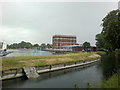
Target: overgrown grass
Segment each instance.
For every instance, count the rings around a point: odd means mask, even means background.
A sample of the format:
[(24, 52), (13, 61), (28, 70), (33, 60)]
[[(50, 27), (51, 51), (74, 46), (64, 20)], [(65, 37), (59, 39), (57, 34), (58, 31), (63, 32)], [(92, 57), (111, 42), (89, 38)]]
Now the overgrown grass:
[(11, 57), (3, 57), (2, 60), (2, 70), (14, 69), (18, 69), (23, 67), (38, 66), (52, 65), (57, 64), (65, 64), (72, 63), (76, 62), (89, 60), (94, 59), (96, 59), (100, 57), (97, 53), (96, 55), (96, 52), (81, 52), (77, 53), (73, 53), (61, 55), (57, 55), (43, 56), (27, 56)]
[(101, 88), (120, 88), (119, 81), (118, 80), (120, 79), (120, 75), (116, 74), (114, 75), (106, 81), (105, 81), (101, 84)]

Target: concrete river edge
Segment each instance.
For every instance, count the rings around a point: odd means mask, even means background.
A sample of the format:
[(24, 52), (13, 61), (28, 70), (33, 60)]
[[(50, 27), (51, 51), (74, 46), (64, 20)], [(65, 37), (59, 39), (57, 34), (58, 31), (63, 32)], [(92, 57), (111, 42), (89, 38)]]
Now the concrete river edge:
[[(98, 61), (100, 61), (100, 59), (93, 59), (95, 60), (91, 60), (80, 62), (79, 62), (72, 64), (68, 65), (62, 64), (56, 65), (50, 66), (52, 65), (46, 66), (32, 67), (27, 67), (27, 69), (31, 69), (32, 70), (28, 70), (27, 73), (24, 71), (24, 68), (18, 69), (8, 70), (2, 71), (2, 76), (1, 74), (0, 80), (14, 79), (15, 78), (27, 76), (27, 77), (32, 76), (35, 77), (33, 73), (30, 72), (35, 72), (39, 74), (50, 72), (61, 70), (75, 67), (84, 67), (92, 63), (94, 63)], [(31, 78), (33, 77), (29, 77)], [(32, 71), (33, 70), (35, 71)], [(27, 74), (28, 73), (30, 74)], [(30, 75), (31, 74), (33, 75)], [(37, 76), (38, 78), (38, 75)]]

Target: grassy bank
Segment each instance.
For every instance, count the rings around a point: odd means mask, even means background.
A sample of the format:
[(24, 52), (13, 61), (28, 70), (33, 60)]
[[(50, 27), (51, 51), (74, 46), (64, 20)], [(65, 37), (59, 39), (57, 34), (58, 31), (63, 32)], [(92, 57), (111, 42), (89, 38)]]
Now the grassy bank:
[(116, 74), (114, 75), (106, 81), (105, 81), (101, 84), (101, 88), (120, 88), (119, 85), (118, 81), (119, 82), (118, 80), (120, 79), (120, 75)]
[(23, 67), (38, 66), (52, 65), (57, 64), (63, 64), (74, 63), (76, 62), (89, 60), (98, 58), (101, 57), (97, 54), (95, 53), (97, 52), (80, 52), (78, 53), (74, 53), (61, 55), (57, 55), (43, 56), (27, 56), (11, 57), (3, 57), (2, 60), (2, 70), (15, 69), (21, 68)]

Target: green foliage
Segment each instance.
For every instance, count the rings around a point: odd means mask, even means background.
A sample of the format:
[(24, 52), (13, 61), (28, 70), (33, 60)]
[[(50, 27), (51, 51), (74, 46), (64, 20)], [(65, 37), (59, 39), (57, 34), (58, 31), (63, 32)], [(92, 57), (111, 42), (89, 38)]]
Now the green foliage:
[(97, 47), (106, 49), (107, 50), (110, 52), (115, 51), (115, 49), (120, 49), (120, 11), (118, 10), (115, 10), (111, 11), (102, 21), (104, 22), (102, 24), (103, 28), (101, 33), (96, 35), (96, 36), (97, 44), (96, 42)]
[(89, 51), (90, 49), (90, 43), (88, 42), (84, 42), (83, 44), (83, 48), (85, 51)]
[(48, 49), (52, 48), (52, 45), (50, 44), (48, 44), (46, 45)]
[(110, 78), (109, 79), (104, 81), (101, 85), (100, 87), (103, 88), (120, 88), (119, 85), (118, 81), (119, 83), (118, 79), (119, 80), (118, 78), (120, 78), (120, 75), (116, 74), (114, 75)]
[(86, 88), (91, 88), (91, 86), (89, 82), (88, 81)]
[(8, 48), (13, 49), (32, 49), (33, 45), (31, 43), (22, 41), (20, 43), (16, 43), (9, 45), (8, 44)]
[(42, 43), (41, 46), (41, 50), (45, 50), (47, 47), (45, 43)]
[(74, 86), (75, 90), (80, 90), (80, 88), (76, 83)]
[(48, 49), (53, 47), (52, 46), (51, 44), (47, 44), (47, 45), (44, 43), (40, 44), (42, 45), (36, 44), (34, 44), (34, 45), (29, 42), (22, 41), (19, 43), (14, 43), (10, 45), (6, 46), (10, 49), (38, 49), (45, 50), (47, 47)]
[(96, 42), (97, 40), (96, 44), (97, 48), (102, 49), (103, 48), (105, 43), (104, 43), (102, 34), (97, 34), (96, 37)]

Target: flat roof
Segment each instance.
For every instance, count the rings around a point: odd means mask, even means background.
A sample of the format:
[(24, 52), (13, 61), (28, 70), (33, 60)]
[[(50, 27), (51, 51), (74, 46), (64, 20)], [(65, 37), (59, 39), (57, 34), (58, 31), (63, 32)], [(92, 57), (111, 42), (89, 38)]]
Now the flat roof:
[(58, 36), (69, 37), (77, 37), (74, 35), (55, 35), (52, 37)]

